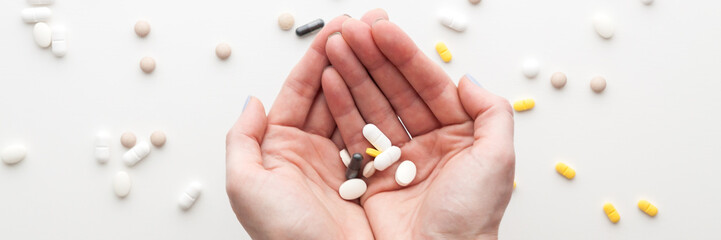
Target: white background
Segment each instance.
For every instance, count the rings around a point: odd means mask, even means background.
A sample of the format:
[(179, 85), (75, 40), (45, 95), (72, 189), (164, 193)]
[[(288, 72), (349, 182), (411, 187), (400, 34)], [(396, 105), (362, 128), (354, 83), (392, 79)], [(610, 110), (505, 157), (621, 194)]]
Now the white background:
[[(277, 15), (285, 10), (294, 13), (297, 26), (320, 17), (327, 21), (346, 12), (357, 19), (366, 11), (379, 6), (456, 80), (470, 72), (485, 87), (512, 100), (531, 96), (538, 102), (534, 110), (516, 114), (517, 185), (500, 229), (501, 239), (721, 239), (721, 160), (719, 154), (721, 127), (721, 77), (721, 0), (658, 0), (649, 7), (636, 0), (485, 0), (477, 6), (464, 1), (352, 1), (348, 0), (286, 1), (162, 1), (128, 0), (119, 1), (57, 0), (50, 25), (67, 26), (69, 53), (63, 58), (55, 58), (49, 49), (38, 48), (32, 40), (32, 25), (21, 22), (19, 12), (28, 5), (22, 0), (3, 0), (0, 4), (0, 148), (18, 143), (28, 146), (28, 158), (14, 166), (0, 164), (0, 239), (248, 239), (230, 208), (224, 187), (224, 135), (239, 114), (247, 95), (258, 96), (269, 109), (288, 71), (300, 58), (313, 37), (300, 38), (277, 27)], [(92, 158), (94, 135), (100, 130), (110, 131), (116, 140), (126, 129), (145, 139), (157, 128), (168, 134), (168, 144), (131, 169), (121, 164), (120, 157), (125, 150), (115, 139), (111, 162), (102, 166)], [(461, 34), (442, 27), (435, 18), (437, 9), (450, 7), (471, 18), (468, 30)], [(204, 184), (204, 193), (189, 212), (179, 210), (176, 200), (184, 188), (194, 179)], [(601, 39), (592, 29), (591, 16), (603, 11), (617, 21), (616, 35), (609, 41)], [(112, 175), (121, 170), (130, 172), (134, 188), (126, 199), (118, 199), (111, 190)], [(541, 74), (534, 80), (525, 79), (519, 71), (525, 57), (535, 57), (541, 64)], [(576, 179), (569, 181), (554, 172), (555, 161), (564, 161), (578, 170)], [(433, 48), (438, 39), (446, 42), (454, 58), (448, 65), (440, 61)], [(638, 210), (635, 203), (642, 198), (655, 203), (661, 212), (653, 219)], [(601, 209), (605, 200), (614, 203), (622, 218), (618, 224), (611, 224)], [(609, 85), (603, 94), (593, 94), (588, 85), (594, 75), (606, 76)], [(213, 48), (224, 40), (233, 46), (233, 55), (226, 61), (217, 60)], [(148, 19), (153, 29), (144, 40), (133, 34), (133, 24), (140, 19)], [(565, 72), (570, 80), (562, 90), (551, 88), (549, 77), (555, 71)], [(156, 72), (146, 75), (137, 67), (142, 56), (153, 56), (157, 62)]]

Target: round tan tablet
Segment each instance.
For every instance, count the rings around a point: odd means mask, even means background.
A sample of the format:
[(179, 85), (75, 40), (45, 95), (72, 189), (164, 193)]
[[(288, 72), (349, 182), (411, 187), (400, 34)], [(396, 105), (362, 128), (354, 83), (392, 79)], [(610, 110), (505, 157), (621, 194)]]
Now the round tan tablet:
[(594, 92), (599, 93), (603, 91), (606, 87), (606, 79), (600, 76), (597, 76), (593, 78), (590, 83), (591, 88)]
[(282, 13), (278, 18), (278, 24), (281, 29), (286, 31), (291, 29), (294, 25), (294, 18), (292, 14), (285, 12), (287, 13)]
[(156, 63), (154, 59), (150, 57), (143, 57), (140, 62), (140, 67), (143, 72), (148, 73), (152, 73), (154, 70), (156, 66)]
[(135, 146), (137, 139), (135, 134), (131, 132), (124, 132), (121, 136), (121, 143), (124, 147), (129, 148), (133, 148), (131, 147)]
[(166, 140), (166, 136), (164, 132), (160, 131), (156, 131), (151, 134), (150, 139), (151, 143), (156, 147), (161, 147), (165, 144)]
[(553, 87), (557, 88), (558, 89), (562, 88), (566, 85), (567, 81), (567, 78), (565, 74), (561, 72), (557, 72), (553, 74), (550, 80)]
[(470, 0), (468, 1), (472, 4), (476, 4), (480, 3), (481, 0)]
[(150, 30), (150, 25), (147, 21), (141, 20), (137, 22), (136, 23), (134, 27), (135, 33), (140, 37), (145, 37), (149, 34)]
[(215, 49), (217, 57), (223, 60), (224, 60), (230, 57), (231, 53), (231, 46), (227, 43), (224, 42), (217, 45), (216, 49)]

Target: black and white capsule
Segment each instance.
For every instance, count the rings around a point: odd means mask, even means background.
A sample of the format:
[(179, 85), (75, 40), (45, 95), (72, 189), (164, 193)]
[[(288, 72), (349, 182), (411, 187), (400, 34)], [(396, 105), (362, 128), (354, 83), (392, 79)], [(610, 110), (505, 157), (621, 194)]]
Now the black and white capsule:
[(321, 19), (317, 19), (315, 20), (310, 22), (304, 25), (298, 27), (295, 31), (296, 35), (300, 37), (319, 29), (323, 27), (325, 22)]

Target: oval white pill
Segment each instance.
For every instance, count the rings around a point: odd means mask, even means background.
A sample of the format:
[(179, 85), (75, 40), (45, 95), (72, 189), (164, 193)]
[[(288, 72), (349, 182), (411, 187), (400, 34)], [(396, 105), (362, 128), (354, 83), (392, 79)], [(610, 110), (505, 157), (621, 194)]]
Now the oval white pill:
[(140, 67), (143, 72), (148, 73), (152, 73), (154, 70), (156, 66), (156, 63), (154, 59), (146, 56), (147, 57), (143, 57), (140, 62)]
[(129, 193), (132, 185), (131, 180), (129, 176), (126, 172), (122, 171), (119, 171), (115, 176), (113, 180), (113, 186), (114, 192), (118, 197), (122, 198), (126, 197)]
[(447, 27), (459, 32), (463, 32), (467, 27), (467, 22), (466, 17), (460, 14), (447, 10), (443, 10), (439, 12), (439, 19), (441, 24)]
[(416, 167), (414, 163), (408, 160), (404, 160), (399, 166), (396, 171), (395, 175), (395, 179), (397, 183), (401, 186), (406, 186), (412, 182), (416, 175)]
[(606, 79), (600, 76), (596, 76), (591, 80), (590, 85), (591, 88), (594, 92), (599, 93), (605, 90), (606, 86)]
[(374, 161), (369, 161), (365, 166), (363, 170), (363, 176), (367, 178), (370, 178), (375, 173), (376, 169), (374, 165)]
[(348, 151), (346, 150), (348, 149), (344, 149), (340, 151), (339, 154), (342, 161), (346, 168), (349, 164), (351, 160), (351, 156), (350, 156)]
[(150, 145), (148, 142), (142, 141), (136, 145), (125, 153), (122, 158), (126, 165), (131, 166), (133, 166), (146, 157), (150, 152)]
[(292, 14), (288, 13), (283, 13), (279, 15), (278, 20), (278, 24), (281, 29), (286, 31), (291, 29), (294, 25), (294, 18)]
[(608, 16), (604, 14), (599, 13), (595, 15), (594, 16), (593, 21), (593, 25), (595, 30), (597, 34), (606, 39), (610, 39), (614, 35), (615, 29), (615, 24), (612, 19)]
[(380, 171), (383, 171), (397, 161), (398, 161), (401, 155), (401, 149), (395, 146), (393, 146), (384, 151), (376, 157), (373, 164), (376, 169)]
[(5, 148), (0, 155), (0, 157), (4, 163), (9, 165), (16, 164), (21, 161), (26, 157), (27, 153), (27, 149), (22, 145), (12, 145)]
[(200, 195), (202, 190), (202, 186), (199, 182), (194, 182), (189, 185), (181, 195), (179, 198), (178, 203), (180, 208), (184, 210), (187, 210), (192, 207), (197, 200)]
[(52, 32), (51, 28), (45, 23), (43, 22), (39, 22), (35, 24), (33, 31), (33, 36), (35, 41), (37, 45), (43, 48), (46, 48), (50, 46), (52, 39)]
[(540, 67), (538, 61), (534, 59), (529, 58), (524, 61), (522, 68), (522, 72), (526, 77), (530, 79), (535, 78), (538, 74), (540, 70)]
[(385, 136), (381, 130), (377, 128), (374, 124), (366, 124), (362, 130), (364, 136), (377, 150), (382, 152), (385, 151), (392, 146), (391, 141)]
[(149, 23), (148, 22), (143, 20), (138, 20), (134, 26), (134, 30), (136, 34), (137, 35), (142, 38), (146, 37), (150, 32), (151, 28)]
[(64, 27), (62, 26), (54, 26), (52, 30), (52, 51), (55, 56), (60, 57), (64, 56), (67, 52), (67, 46), (66, 31)]
[(27, 0), (27, 3), (33, 5), (46, 5), (53, 4), (54, 2), (54, 0)]
[(47, 21), (52, 16), (52, 12), (50, 8), (46, 7), (35, 7), (33, 8), (27, 8), (22, 10), (21, 12), (21, 16), (23, 20), (27, 23), (33, 23)]
[(558, 89), (562, 88), (566, 85), (567, 81), (567, 78), (565, 74), (561, 72), (557, 72), (553, 74), (550, 80), (553, 87), (557, 88)]
[(366, 183), (362, 180), (357, 178), (353, 178), (348, 180), (341, 184), (338, 191), (341, 197), (346, 200), (351, 200), (356, 199), (363, 195), (367, 189)]
[(231, 46), (227, 43), (221, 43), (217, 45), (215, 50), (216, 52), (216, 56), (222, 60), (224, 60), (230, 57), (231, 53)]
[(110, 135), (106, 132), (101, 132), (97, 134), (95, 144), (95, 149), (94, 153), (96, 160), (100, 163), (105, 163), (109, 161), (110, 157), (110, 147), (111, 139)]

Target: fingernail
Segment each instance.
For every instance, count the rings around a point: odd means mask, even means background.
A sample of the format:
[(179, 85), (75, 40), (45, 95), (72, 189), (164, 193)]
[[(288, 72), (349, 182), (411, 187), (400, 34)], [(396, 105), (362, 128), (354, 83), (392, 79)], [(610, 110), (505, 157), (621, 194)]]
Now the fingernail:
[(476, 81), (476, 79), (472, 77), (468, 72), (466, 75), (465, 73), (465, 77), (469, 79), (471, 82), (480, 87), (483, 87), (480, 83)]
[(244, 111), (246, 108), (248, 103), (251, 98), (250, 94), (246, 99), (241, 112), (245, 112)]
[(353, 18), (348, 14), (343, 14), (343, 15), (348, 17), (351, 18)]
[(342, 33), (338, 32), (335, 32), (331, 33), (329, 36), (328, 34), (328, 39), (329, 39), (334, 36), (336, 35), (340, 35)]
[(374, 21), (372, 25), (373, 26), (374, 25), (378, 22), (382, 20), (385, 20), (385, 18), (381, 17), (379, 18), (378, 18), (375, 20)]

